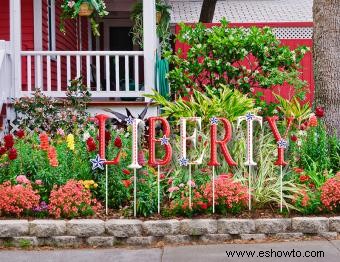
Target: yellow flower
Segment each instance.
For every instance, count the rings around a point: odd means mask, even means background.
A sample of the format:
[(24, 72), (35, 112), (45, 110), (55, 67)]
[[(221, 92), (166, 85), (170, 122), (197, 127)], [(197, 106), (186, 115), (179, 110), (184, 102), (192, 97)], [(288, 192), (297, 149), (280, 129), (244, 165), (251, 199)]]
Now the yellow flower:
[(90, 187), (87, 183), (85, 186), (86, 189), (89, 189)]
[(98, 186), (97, 182), (96, 184), (95, 182), (93, 185), (94, 188), (97, 188)]
[(74, 135), (72, 134), (68, 134), (66, 139), (67, 143), (67, 147), (71, 150), (74, 151), (75, 147), (74, 142)]
[(121, 154), (121, 158), (124, 159), (129, 155), (125, 152), (127, 151), (123, 151)]

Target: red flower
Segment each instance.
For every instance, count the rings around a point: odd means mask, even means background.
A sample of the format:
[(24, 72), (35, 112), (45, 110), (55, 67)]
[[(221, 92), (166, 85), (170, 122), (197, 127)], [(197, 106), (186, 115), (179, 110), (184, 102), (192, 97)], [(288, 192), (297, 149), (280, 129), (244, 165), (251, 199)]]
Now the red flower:
[(202, 210), (203, 208), (204, 210), (208, 208), (208, 205), (205, 203), (203, 202), (199, 204)]
[(295, 142), (298, 140), (297, 136), (293, 135), (292, 134), (291, 139), (294, 143)]
[(0, 147), (0, 156), (6, 153), (7, 151), (8, 150), (4, 147)]
[(304, 170), (300, 168), (295, 167), (294, 169), (293, 167), (294, 172), (300, 174), (303, 172), (304, 172)]
[(96, 144), (93, 138), (91, 137), (89, 137), (86, 142), (87, 145), (87, 149), (89, 152), (97, 150), (96, 149)]
[(309, 180), (309, 176), (307, 175), (301, 175), (299, 178), (300, 182), (305, 182)]
[(123, 185), (127, 188), (132, 184), (131, 180), (122, 180)]
[(163, 173), (161, 174), (160, 175), (160, 179), (164, 179), (165, 178), (165, 174)]
[(122, 172), (126, 175), (130, 175), (131, 173), (131, 171), (127, 169), (123, 169)]
[(315, 184), (314, 183), (310, 183), (309, 186), (311, 189), (315, 189)]
[(14, 139), (12, 134), (9, 134), (4, 136), (5, 147), (8, 149), (13, 147), (14, 145)]
[(16, 135), (19, 139), (23, 138), (25, 135), (25, 134), (24, 130), (21, 129), (19, 130), (15, 133)]
[(317, 106), (319, 107), (316, 107), (315, 111), (315, 115), (320, 118), (324, 116), (324, 111), (323, 107)]
[(8, 157), (10, 160), (15, 160), (17, 157), (17, 150), (15, 148), (12, 148), (9, 150)]
[(122, 141), (120, 137), (118, 136), (117, 136), (114, 141), (114, 145), (119, 148), (123, 147), (122, 146)]

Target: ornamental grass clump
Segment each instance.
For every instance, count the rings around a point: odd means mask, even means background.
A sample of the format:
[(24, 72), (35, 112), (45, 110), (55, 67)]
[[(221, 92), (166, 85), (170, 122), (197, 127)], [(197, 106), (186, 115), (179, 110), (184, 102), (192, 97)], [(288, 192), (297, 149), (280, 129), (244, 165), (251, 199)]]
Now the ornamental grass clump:
[(55, 186), (50, 195), (49, 202), (49, 214), (57, 218), (63, 217), (64, 218), (71, 218), (81, 216), (90, 216), (95, 214), (101, 207), (100, 203), (96, 199), (92, 198), (90, 190), (86, 189), (81, 181), (69, 180), (65, 185), (58, 187)]
[(13, 185), (8, 181), (0, 185), (0, 215), (6, 214), (10, 215), (14, 215), (18, 216), (25, 212), (29, 212), (34, 208), (39, 205), (40, 196), (37, 191), (33, 190), (30, 183), (24, 183), (16, 185)]

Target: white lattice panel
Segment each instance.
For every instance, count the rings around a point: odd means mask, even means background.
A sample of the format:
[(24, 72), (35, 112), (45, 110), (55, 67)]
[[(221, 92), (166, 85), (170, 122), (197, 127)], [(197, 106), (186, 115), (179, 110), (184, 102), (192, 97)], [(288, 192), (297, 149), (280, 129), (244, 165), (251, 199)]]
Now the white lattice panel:
[[(313, 0), (226, 0), (224, 1), (218, 1), (216, 6), (214, 19), (213, 22), (218, 22), (221, 18), (225, 17), (232, 22), (312, 22), (312, 8)], [(182, 0), (170, 0), (170, 4), (172, 7), (172, 14), (171, 19), (172, 23), (185, 22), (198, 22), (202, 1)]]
[(283, 28), (273, 28), (273, 30), (275, 34), (278, 39), (310, 39), (312, 38), (313, 28), (303, 27), (285, 27)]

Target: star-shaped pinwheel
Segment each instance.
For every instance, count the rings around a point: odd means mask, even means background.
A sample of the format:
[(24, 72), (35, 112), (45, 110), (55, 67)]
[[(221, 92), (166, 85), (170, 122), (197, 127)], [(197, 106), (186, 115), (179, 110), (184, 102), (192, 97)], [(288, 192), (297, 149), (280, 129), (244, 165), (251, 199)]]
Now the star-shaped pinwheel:
[(183, 157), (180, 159), (179, 160), (180, 166), (187, 166), (189, 163), (188, 159), (187, 159)]
[(280, 139), (277, 143), (279, 148), (287, 148), (288, 146), (288, 142), (286, 140), (282, 139)]
[(210, 124), (213, 125), (217, 125), (219, 120), (217, 119), (219, 118), (213, 117), (211, 118), (210, 119)]
[(161, 145), (168, 145), (169, 141), (169, 137), (168, 139), (165, 135), (159, 140), (161, 141)]
[(254, 116), (254, 114), (249, 112), (250, 113), (247, 113), (245, 117), (246, 117), (246, 121), (250, 121), (253, 120)]
[(127, 124), (128, 125), (132, 125), (133, 123), (133, 119), (134, 121), (133, 117), (129, 116), (127, 116), (129, 117), (125, 119), (125, 120)]
[(90, 159), (90, 161), (92, 164), (92, 170), (94, 170), (98, 168), (102, 169), (103, 171), (104, 167), (105, 159), (101, 159), (99, 155), (100, 154), (97, 154), (95, 159)]

